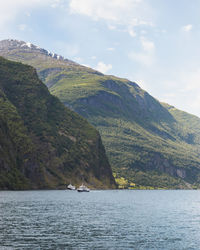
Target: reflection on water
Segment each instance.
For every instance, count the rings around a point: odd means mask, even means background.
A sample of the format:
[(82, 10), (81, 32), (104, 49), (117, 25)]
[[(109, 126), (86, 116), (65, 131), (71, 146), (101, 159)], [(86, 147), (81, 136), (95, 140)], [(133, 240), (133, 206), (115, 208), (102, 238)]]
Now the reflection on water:
[(104, 191), (92, 191), (88, 193), (80, 193), (73, 191), (59, 190), (61, 191), (0, 191), (0, 249), (95, 249), (199, 249), (200, 245), (200, 191), (180, 191), (182, 190), (172, 191), (161, 190), (157, 191), (138, 190)]

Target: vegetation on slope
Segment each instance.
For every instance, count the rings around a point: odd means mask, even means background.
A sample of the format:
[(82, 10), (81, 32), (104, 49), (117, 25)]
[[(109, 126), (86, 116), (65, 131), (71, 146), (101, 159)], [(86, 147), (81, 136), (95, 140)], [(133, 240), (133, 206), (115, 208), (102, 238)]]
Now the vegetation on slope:
[(128, 184), (135, 183), (137, 187), (150, 186), (157, 188), (189, 188), (199, 186), (200, 180), (200, 161), (199, 157), (200, 131), (200, 119), (196, 117), (176, 109), (166, 104), (161, 103), (144, 91), (136, 84), (125, 79), (118, 78), (113, 76), (106, 76), (98, 72), (70, 61), (61, 59), (54, 58), (45, 51), (32, 46), (31, 48), (23, 46), (23, 42), (12, 41), (12, 42), (5, 41), (0, 43), (0, 54), (5, 56), (14, 60), (25, 62), (36, 67), (39, 76), (46, 84), (52, 93), (58, 97), (64, 104), (77, 112), (89, 120), (100, 132), (113, 169), (116, 175), (116, 179), (124, 178)]
[(98, 132), (83, 118), (68, 109), (59, 101), (57, 97), (51, 95), (46, 87), (38, 78), (34, 68), (19, 63), (13, 62), (0, 58), (0, 162), (0, 189), (7, 189), (44, 188), (64, 188), (65, 184), (71, 181), (76, 184), (80, 184), (82, 181), (93, 187), (115, 187), (115, 183), (107, 157)]

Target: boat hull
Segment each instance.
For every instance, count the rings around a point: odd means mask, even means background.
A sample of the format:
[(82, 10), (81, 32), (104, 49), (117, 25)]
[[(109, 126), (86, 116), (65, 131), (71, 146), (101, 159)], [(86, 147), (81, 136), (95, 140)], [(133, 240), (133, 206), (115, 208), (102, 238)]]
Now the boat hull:
[(88, 187), (83, 184), (80, 186), (79, 187), (77, 190), (79, 192), (89, 192), (90, 190)]
[(77, 189), (78, 192), (89, 192), (91, 190), (81, 190)]

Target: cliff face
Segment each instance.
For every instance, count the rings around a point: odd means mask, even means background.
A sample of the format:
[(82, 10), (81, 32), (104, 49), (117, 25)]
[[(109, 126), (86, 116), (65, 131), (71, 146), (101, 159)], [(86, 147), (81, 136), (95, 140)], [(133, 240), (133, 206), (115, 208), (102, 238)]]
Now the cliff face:
[(25, 62), (35, 67), (39, 76), (49, 88), (50, 92), (56, 96), (67, 106), (89, 120), (99, 131), (106, 149), (113, 170), (117, 177), (124, 177), (129, 183), (133, 182), (137, 185), (158, 187), (177, 188), (189, 187), (193, 185), (200, 187), (200, 160), (199, 156), (200, 140), (200, 119), (194, 116), (181, 111), (169, 105), (161, 103), (139, 87), (137, 84), (126, 79), (122, 79), (117, 77), (104, 75), (96, 71), (78, 64), (30, 44), (21, 41), (11, 40), (0, 41), (0, 54), (8, 58), (18, 61)]
[(21, 189), (56, 188), (64, 188), (67, 183), (71, 182), (78, 185), (83, 182), (87, 183), (90, 187), (105, 188), (110, 188), (115, 187), (115, 184), (111, 169), (99, 134), (95, 128), (89, 124), (86, 120), (67, 108), (59, 101), (57, 97), (51, 95), (45, 85), (38, 79), (37, 74), (34, 68), (19, 63), (13, 62), (0, 58), (0, 189)]

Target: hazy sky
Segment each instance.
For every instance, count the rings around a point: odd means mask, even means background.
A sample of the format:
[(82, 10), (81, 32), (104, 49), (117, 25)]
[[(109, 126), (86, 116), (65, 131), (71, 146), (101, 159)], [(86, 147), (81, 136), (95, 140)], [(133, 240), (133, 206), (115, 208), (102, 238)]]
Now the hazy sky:
[(12, 38), (29, 42), (85, 65), (95, 68), (104, 73), (124, 77), (136, 82), (153, 96), (178, 108), (200, 116), (200, 0), (0, 0), (0, 39)]

